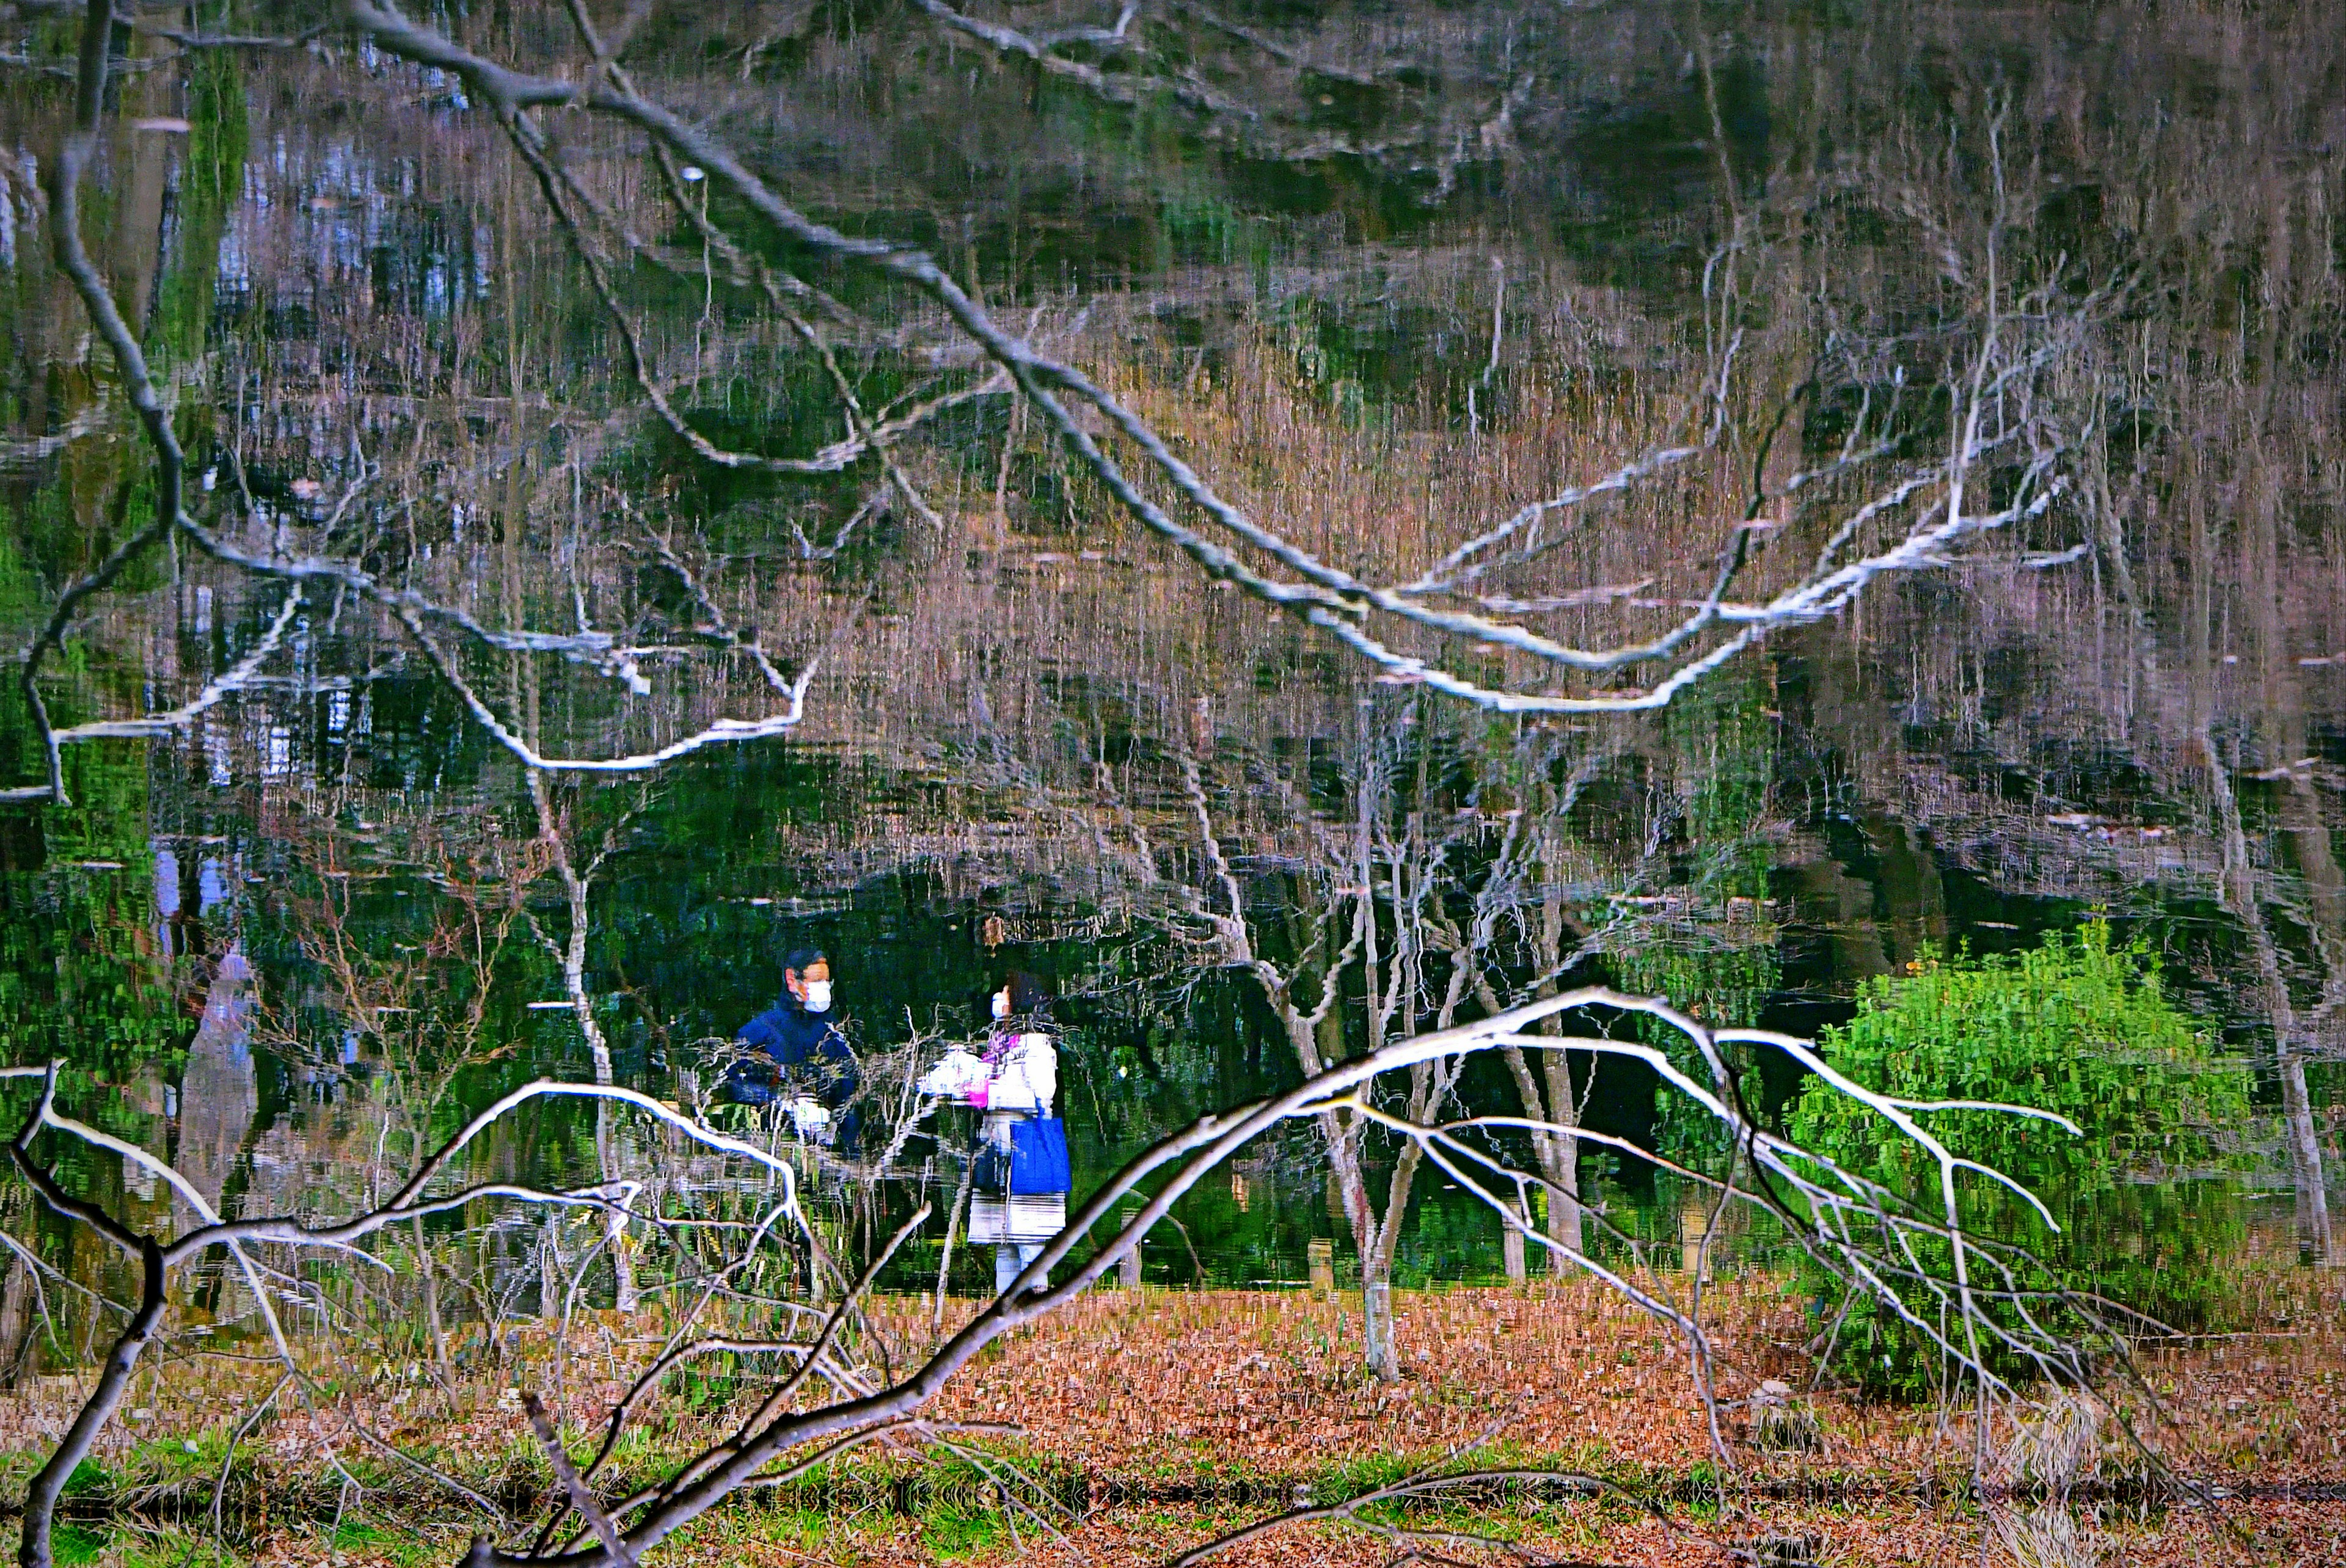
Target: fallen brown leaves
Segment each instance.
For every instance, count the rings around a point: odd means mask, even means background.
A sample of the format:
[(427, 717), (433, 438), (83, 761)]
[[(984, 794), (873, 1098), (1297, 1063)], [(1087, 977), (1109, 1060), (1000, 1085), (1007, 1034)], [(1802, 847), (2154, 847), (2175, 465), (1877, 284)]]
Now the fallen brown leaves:
[[(1776, 1278), (1749, 1273), (1710, 1288), (1723, 1425), (1736, 1467), (1726, 1494), (1694, 1503), (1686, 1482), (1714, 1460), (1683, 1341), (1595, 1285), (1447, 1289), (1397, 1298), (1403, 1379), (1381, 1385), (1359, 1369), (1357, 1302), (1290, 1293), (1096, 1292), (989, 1350), (953, 1382), (933, 1412), (943, 1420), (1016, 1422), (1027, 1462), (1078, 1469), (1135, 1500), (1099, 1509), (1059, 1541), (1021, 1521), (1021, 1545), (1035, 1563), (1155, 1562), (1273, 1509), (1215, 1502), (1217, 1483), (1251, 1481), (1258, 1495), (1300, 1481), (1326, 1502), (1422, 1466), (1527, 1463), (1597, 1471), (1668, 1499), (1668, 1526), (1617, 1502), (1490, 1503), (1462, 1516), (1549, 1559), (1658, 1564), (1728, 1562), (1727, 1548), (1772, 1533), (1822, 1542), (1822, 1563), (1998, 1562), (1962, 1491), (1973, 1448), (1967, 1416), (1819, 1395), (1809, 1400), (1824, 1441), (1814, 1453), (1760, 1453), (1747, 1446), (1739, 1403), (1766, 1377), (1807, 1387), (1803, 1306)], [(2144, 1348), (2137, 1365), (2172, 1420), (2137, 1428), (2178, 1471), (2202, 1481), (2339, 1484), (2346, 1472), (2346, 1327), (2336, 1275), (2299, 1275), (2257, 1333)], [(328, 1452), (364, 1454), (354, 1423), (427, 1447), (474, 1481), (527, 1479), (532, 1460), (521, 1414), (485, 1370), (453, 1401), (415, 1382), (358, 1383), (341, 1408), (291, 1406), (247, 1440), (252, 1463), (281, 1482), (324, 1479)], [(2091, 1520), (2110, 1563), (2346, 1565), (2346, 1503), (2243, 1500), (2204, 1508), (2101, 1505)], [(946, 1552), (983, 1563), (1014, 1554), (1006, 1531), (944, 1541), (931, 1523), (881, 1510), (830, 1517), (794, 1504), (723, 1510), (666, 1551), (671, 1562), (931, 1563)], [(572, 1339), (560, 1403), (576, 1431), (597, 1421), (651, 1350), (659, 1325), (604, 1320)], [(224, 1384), (219, 1364), (180, 1363), (133, 1395), (145, 1418), (125, 1420), (99, 1451), (113, 1463), (191, 1419)], [(1366, 1564), (1392, 1560), (1391, 1543), (1331, 1526), (1300, 1527), (1225, 1559), (1233, 1563)], [(46, 1380), (0, 1402), (0, 1441), (23, 1454), (65, 1421), (71, 1380)], [(927, 1302), (900, 1300), (874, 1308), (902, 1354), (927, 1342)], [(254, 1543), (261, 1561), (313, 1563), (321, 1554), (314, 1525), (293, 1525)], [(721, 1411), (656, 1415), (660, 1451), (679, 1451), (715, 1431)], [(2142, 1473), (2139, 1458), (2115, 1438), (2105, 1448), (2106, 1474)], [(544, 1361), (518, 1374), (550, 1392)]]

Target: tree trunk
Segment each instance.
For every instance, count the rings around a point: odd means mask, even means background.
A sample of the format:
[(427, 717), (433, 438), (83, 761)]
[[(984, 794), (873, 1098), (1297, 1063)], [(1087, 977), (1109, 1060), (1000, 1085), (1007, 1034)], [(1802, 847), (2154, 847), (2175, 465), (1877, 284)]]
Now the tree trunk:
[[(639, 1308), (639, 1294), (632, 1265), (632, 1240), (627, 1216), (616, 1213), (608, 1221), (607, 1244), (611, 1257), (615, 1281), (614, 1308), (620, 1314), (634, 1314)], [(606, 1182), (609, 1182), (620, 1165), (612, 1153), (615, 1137), (612, 1102), (607, 1100), (597, 1102), (597, 1145)], [(608, 1051), (597, 1050), (596, 1063), (597, 1083), (611, 1083)], [(625, 1201), (632, 1207), (632, 1184), (628, 1184), (630, 1191)]]
[(1385, 1383), (1399, 1380), (1400, 1369), (1393, 1337), (1390, 1275), (1380, 1266), (1363, 1266), (1364, 1338), (1367, 1367), (1372, 1376)]
[(2196, 738), (2208, 769), (2217, 809), (2224, 852), (2224, 873), (2219, 884), (2224, 906), (2245, 927), (2273, 1034), (2283, 1094), (2283, 1134), (2290, 1150), (2301, 1241), (2323, 1262), (2335, 1261), (2338, 1254), (2327, 1203), (2322, 1152), (2309, 1095), (2298, 1019), (2279, 951), (2265, 919), (2237, 798), (2225, 760), (2217, 750), (2208, 726), (2203, 720)]
[[(1577, 1266), (1573, 1259), (1583, 1253), (1585, 1237), (1578, 1171), (1578, 1137), (1575, 1132), (1559, 1132), (1545, 1137), (1540, 1149), (1544, 1175), (1555, 1195), (1548, 1204), (1549, 1263), (1551, 1275), (1559, 1279), (1569, 1278)], [(1562, 1127), (1577, 1127), (1578, 1106), (1572, 1091), (1568, 1057), (1562, 1052), (1549, 1052), (1544, 1065), (1547, 1084), (1551, 1120)]]
[(1381, 1380), (1392, 1380), (1399, 1375), (1392, 1348), (1389, 1266), (1381, 1265), (1379, 1237), (1355, 1129), (1344, 1127), (1332, 1111), (1320, 1117), (1331, 1160), (1331, 1176), (1354, 1237), (1356, 1255), (1360, 1259), (1364, 1302), (1364, 1346), (1369, 1370)]
[(428, 1329), (431, 1336), (436, 1370), (444, 1396), (453, 1400), (456, 1391), (436, 1282), (436, 1270), (429, 1250), (422, 1217), (417, 1217), (411, 1221)]
[[(541, 831), (552, 853), (553, 863), (565, 889), (568, 913), (567, 940), (556, 955), (563, 967), (565, 988), (581, 1033), (590, 1050), (595, 1080), (598, 1085), (612, 1086), (616, 1081), (609, 1044), (595, 1015), (584, 975), (589, 924), (589, 881), (594, 867), (583, 877), (576, 869), (541, 775), (533, 770), (528, 781)], [(631, 1315), (640, 1305), (634, 1272), (627, 1216), (616, 1215), (610, 1220), (607, 1237), (614, 1271), (616, 1311)], [(607, 1194), (619, 1180), (623, 1162), (617, 1154), (611, 1101), (597, 1101), (596, 1139), (599, 1173)]]
[(949, 1210), (947, 1229), (941, 1250), (930, 1331), (934, 1334), (940, 1331), (950, 1276), (950, 1268), (955, 1237), (967, 1213), (974, 1173), (974, 1162), (964, 1162), (954, 1196)]
[(34, 1294), (31, 1266), (12, 1254), (6, 1258), (5, 1288), (0, 1288), (0, 1387), (14, 1389), (22, 1385), (32, 1358), (34, 1326), (32, 1312)]
[(1400, 1380), (1401, 1369), (1393, 1337), (1391, 1288), (1392, 1269), (1416, 1169), (1423, 1160), (1423, 1145), (1413, 1142), (1403, 1145), (1397, 1159), (1387, 1197), (1382, 1223), (1377, 1227), (1373, 1243), (1362, 1253), (1365, 1337), (1368, 1368), (1372, 1375), (1387, 1383)]
[[(1376, 1241), (1377, 1227), (1360, 1149), (1358, 1131), (1341, 1112), (1328, 1111), (1317, 1117), (1329, 1155), (1331, 1181), (1363, 1264), (1363, 1279), (1367, 1278), (1366, 1260)], [(1341, 1054), (1341, 1002), (1328, 1010), (1318, 1027), (1328, 1038), (1325, 1051), (1302, 1016), (1289, 1005), (1286, 1022), (1300, 1063), (1309, 1075), (1321, 1071), (1322, 1063), (1336, 1060)]]
[(1343, 1211), (1343, 1217), (1353, 1236), (1357, 1255), (1365, 1260), (1376, 1245), (1376, 1227), (1365, 1172), (1354, 1131), (1344, 1126), (1333, 1112), (1321, 1115), (1321, 1128), (1330, 1154), (1331, 1177)]
[[(2329, 829), (2310, 780), (2300, 773), (2280, 801), (2280, 818), (2292, 840), (2305, 893), (2313, 945), (2323, 962), (2323, 1005), (2335, 1006), (2346, 1001), (2346, 880), (2332, 851)], [(2328, 1264), (2346, 1264), (2346, 1246), (2329, 1210), (2325, 1187), (2323, 1150), (2306, 1084), (2306, 1055), (2285, 1046), (2280, 1060), (2284, 1111), (2300, 1195), (2300, 1227), (2318, 1259)], [(2282, 755), (2291, 759), (2306, 754), (2301, 700), (2289, 702)], [(2284, 677), (2294, 699), (2295, 671)]]
[[(1580, 1105), (1575, 1095), (1568, 1053), (1558, 1050), (1542, 1051), (1539, 1073), (1535, 1075), (1524, 1049), (1510, 1044), (1503, 1053), (1528, 1119), (1554, 1129), (1531, 1134), (1535, 1156), (1546, 1188), (1545, 1227), (1548, 1273), (1559, 1281), (1573, 1276), (1585, 1242), (1578, 1171), (1578, 1118)], [(1562, 873), (1553, 844), (1542, 845), (1542, 865), (1545, 891), (1541, 903), (1540, 950), (1560, 961), (1568, 930), (1559, 884)], [(1486, 1013), (1496, 1015), (1504, 1007), (1486, 982), (1477, 982), (1477, 997)], [(1553, 1031), (1556, 1022), (1548, 1018), (1536, 1025), (1542, 1033)], [(1552, 982), (1538, 988), (1542, 996), (1555, 994)]]
[(2298, 1196), (2298, 1221), (2301, 1237), (2314, 1257), (2324, 1263), (2340, 1262), (2340, 1252), (2328, 1207), (2321, 1148), (2308, 1088), (2305, 1056), (2284, 1045), (2280, 1060), (2284, 1118)]
[(1545, 1232), (1552, 1245), (1548, 1249), (1550, 1276), (1559, 1280), (1569, 1278), (1578, 1266), (1575, 1259), (1583, 1254), (1585, 1242), (1581, 1207), (1577, 1200), (1577, 1177), (1576, 1166), (1566, 1165), (1562, 1178), (1549, 1177), (1556, 1189), (1547, 1204)]
[(539, 1318), (549, 1319), (560, 1317), (564, 1295), (563, 1274), (559, 1252), (559, 1234), (556, 1216), (550, 1212), (542, 1223), (538, 1249), (540, 1288)]
[[(2280, 349), (2300, 330), (2290, 274), (2299, 216), (2295, 194), (2278, 179), (2267, 185), (2267, 280), (2273, 305), (2259, 318), (2259, 372), (2249, 395), (2251, 422), (2244, 452), (2249, 458), (2241, 496), (2243, 556), (2263, 687), (2266, 727), (2284, 765), (2306, 754), (2306, 708), (2281, 612), (2284, 591), (2281, 542), (2289, 480), (2271, 462), (2269, 429), (2275, 417), (2276, 364)], [(2280, 962), (2263, 922), (2259, 891), (2243, 840), (2237, 866), (2244, 907), (2251, 916), (2264, 984), (2272, 1011), (2286, 1133), (2293, 1169), (2300, 1237), (2316, 1259), (2328, 1264), (2342, 1260), (2328, 1207), (2322, 1149), (2307, 1085), (2305, 1044)], [(2281, 819), (2294, 832), (2317, 947), (2328, 970), (2325, 1001), (2339, 996), (2341, 955), (2322, 937), (2334, 933), (2343, 898), (2325, 820), (2306, 779), (2295, 778), (2281, 801)], [(2218, 777), (2227, 817), (2227, 870), (2233, 871), (2233, 841), (2244, 840), (2237, 800), (2204, 728), (2210, 769)]]
[(155, 1334), (165, 1308), (165, 1268), (159, 1246), (150, 1237), (143, 1240), (143, 1290), (141, 1305), (109, 1351), (89, 1396), (45, 1465), (27, 1481), (23, 1507), (18, 1559), (21, 1568), (53, 1568), (52, 1532), (55, 1512), (69, 1480), (119, 1404), (143, 1351)]
[[(1577, 1169), (1578, 1140), (1576, 1133), (1562, 1130), (1531, 1134), (1535, 1159), (1547, 1189), (1545, 1234), (1552, 1244), (1548, 1248), (1548, 1272), (1556, 1278), (1569, 1278), (1576, 1266), (1573, 1258), (1581, 1253), (1584, 1236)], [(1535, 1078), (1523, 1048), (1510, 1045), (1503, 1053), (1517, 1088), (1526, 1118), (1559, 1128), (1576, 1127), (1578, 1107), (1572, 1093), (1568, 1060), (1562, 1052), (1545, 1053), (1541, 1074)], [(1485, 997), (1485, 1011), (1499, 1012), (1495, 998)]]

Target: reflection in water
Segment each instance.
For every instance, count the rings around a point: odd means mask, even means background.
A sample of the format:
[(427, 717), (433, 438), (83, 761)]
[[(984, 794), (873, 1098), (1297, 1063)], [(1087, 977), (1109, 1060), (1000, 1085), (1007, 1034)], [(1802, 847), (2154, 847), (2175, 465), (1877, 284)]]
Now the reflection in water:
[[(2335, 168), (2276, 154), (2339, 141), (2325, 27), (2210, 56), (2188, 16), (2045, 21), (2026, 70), (2005, 76), (2004, 18), (1755, 15), (1703, 56), (1655, 16), (1328, 9), (1281, 20), (1278, 50), (1203, 24), (1182, 42), (1202, 82), (1136, 121), (1069, 74), (943, 69), (918, 15), (835, 37), (796, 11), (749, 34), (715, 11), (644, 45), (635, 65), (850, 229), (919, 236), (1036, 344), (1086, 368), (1252, 514), (1364, 580), (1409, 583), (1524, 504), (1702, 436), (1666, 473), (1540, 517), (1414, 597), (1589, 646), (1658, 634), (1705, 600), (1730, 538), (1752, 604), (1804, 573), (1841, 524), (1946, 450), (1956, 376), (1988, 331), (2034, 365), (1975, 500), (2007, 506), (2038, 458), (2047, 504), (1725, 665), (1664, 714), (1534, 720), (1474, 714), (1220, 585), (1135, 525), (931, 311), (750, 236), (811, 280), (810, 338), (734, 279), (703, 188), (680, 208), (613, 145), (566, 149), (617, 214), (597, 254), (672, 422), (645, 398), (584, 260), (481, 117), (423, 81), (329, 117), (349, 88), (318, 59), (215, 59), (126, 76), (122, 116), (185, 116), (187, 136), (121, 133), (96, 178), (117, 199), (90, 237), (178, 399), (203, 517), (243, 551), (339, 554), (519, 640), (446, 643), (474, 698), (532, 748), (607, 756), (778, 711), (777, 679), (816, 670), (793, 738), (673, 762), (643, 789), (568, 778), (534, 795), (419, 642), (347, 586), (309, 585), (283, 646), (243, 687), (161, 734), (72, 748), (72, 805), (0, 821), (12, 1051), (73, 1061), (97, 1105), (184, 1048), (176, 1156), (209, 1200), (321, 1191), (534, 1073), (616, 1081), (683, 1100), (793, 946), (830, 947), (857, 973), (860, 1053), (982, 1035), (981, 997), (1011, 961), (1059, 983), (1078, 1189), (1161, 1131), (1341, 1054), (1574, 978), (1660, 991), (1706, 1015), (1814, 1033), (1933, 945), (2018, 950), (2099, 905), (2156, 945), (2211, 1031), (2270, 1073), (2243, 1142), (2297, 1195), (2309, 1242), (2335, 1160), (2346, 944), (2335, 838), (2346, 751), (2346, 604), (2337, 588)], [(118, 539), (147, 461), (18, 205), (1, 227), (22, 379), (9, 401), (0, 615), (23, 643), (55, 590)], [(1508, 1269), (1495, 1223), (1452, 1182), (1420, 1180), (1377, 1222), (1404, 1159), (1371, 1140), (1357, 1172), (1301, 1135), (1252, 1155), (1237, 1186), (1190, 1196), (1144, 1258), (1152, 1278), (1299, 1281), (1315, 1239), (1382, 1237), (1401, 1283)], [(187, 551), (106, 595), (47, 681), (60, 723), (172, 708), (258, 647), (281, 592)], [(1561, 1196), (1531, 1217), (1565, 1239), (1590, 1215), (1666, 1254), (1682, 1246), (1682, 1194), (1630, 1152), (1668, 1141), (1646, 1075), (1556, 1056), (1437, 1088), (1530, 1107), (1575, 1129), (1529, 1148)], [(550, 1114), (483, 1158), (515, 1178), (623, 1180), (627, 1141)], [(958, 1127), (907, 1135), (885, 1213), (955, 1185)], [(1402, 650), (1525, 692), (1540, 671), (1497, 640), (1428, 637)], [(883, 465), (842, 413), (834, 368), (872, 419), (905, 421)], [(507, 1285), (577, 1239), (495, 1236)], [(14, 784), (44, 771), (15, 697), (0, 712)], [(11, 146), (47, 148), (56, 128), (30, 100), (0, 106)], [(2008, 291), (1994, 324), (1977, 304), (1992, 267)], [(757, 461), (703, 462), (679, 429)], [(174, 994), (209, 987), (192, 1040)], [(1448, 997), (1457, 951), (1489, 961)]]
[[(253, 971), (242, 952), (232, 946), (219, 958), (187, 1058), (178, 1091), (178, 1138), (171, 1154), (174, 1164), (217, 1214), (247, 1141), (263, 1128), (254, 1125), (260, 1104), (251, 1040), (255, 1002), (250, 991)], [(182, 1199), (175, 1207), (175, 1221), (183, 1227), (200, 1219)]]
[[(2013, 1551), (2016, 1474), (2061, 1528), (2111, 1400), (2056, 1402), (2060, 1477), (1994, 1432), (2044, 1379), (2091, 1391), (2145, 1309), (2215, 1339), (2309, 1297), (2285, 1260), (2332, 1261), (2346, 997), (2346, 584), (2339, 435), (2346, 15), (2316, 0), (2277, 30), (2185, 8), (1446, 7), (1000, 5), (441, 7), (413, 20), (352, 0), (298, 47), (213, 47), (141, 12), (17, 19), (33, 90), (0, 97), (0, 640), (25, 652), (0, 694), (0, 1054), (66, 1112), (0, 1192), (0, 1375), (72, 1371), (127, 1320), (116, 1369), (164, 1322), (95, 1471), (67, 1437), (19, 1509), (31, 1568), (65, 1481), (91, 1513), (185, 1507), (188, 1472), (135, 1401), (196, 1364), (209, 1420), (248, 1390), (339, 1465), (332, 1421), (384, 1417), (368, 1459), (431, 1450), (489, 1515), (530, 1492), (479, 1391), (522, 1391), (547, 1450), (663, 1337), (693, 1364), (645, 1373), (640, 1423), (506, 1544), (630, 1560), (597, 1512), (729, 1405), (775, 1423), (616, 1508), (646, 1545), (759, 1470), (863, 1441), (1033, 1300), (982, 1308), (1125, 1161), (1372, 1053), (1411, 1057), (1358, 1092), (1317, 1096), (1174, 1199), (1161, 1164), (1117, 1208), (1167, 1203), (1118, 1282), (1341, 1289), (1379, 1409), (1408, 1380), (1462, 1409), (1493, 1405), (1487, 1334), (1576, 1314), (1568, 1288), (1395, 1304), (1410, 1287), (1595, 1271), (1683, 1335), (1695, 1370), (1790, 1353), (1841, 1389), (1935, 1398)], [(181, 1229), (200, 1207), (369, 1228), (209, 1245), (174, 1264), (91, 1216)], [(1817, 1448), (1815, 1414), (1774, 1380), (1740, 1400), (1754, 1447)], [(1334, 1361), (1278, 1349), (1185, 1375), (1212, 1398), (1275, 1356), (1331, 1410)], [(1522, 1396), (1606, 1377), (1578, 1324)], [(1085, 1405), (1088, 1362), (1043, 1351), (1052, 1410)], [(1743, 1310), (1760, 1335), (1716, 1362), (1698, 1320)], [(1066, 1289), (1107, 1259), (1096, 1227), (1047, 1268)], [(1901, 1103), (1835, 1090), (1796, 1035)], [(1978, 1106), (2005, 1097), (2062, 1108), (2082, 1133)], [(1735, 1463), (1712, 1407), (1702, 1494)], [(168, 1195), (131, 1145), (168, 1154), (188, 1186)], [(229, 0), (204, 26), (273, 25)]]

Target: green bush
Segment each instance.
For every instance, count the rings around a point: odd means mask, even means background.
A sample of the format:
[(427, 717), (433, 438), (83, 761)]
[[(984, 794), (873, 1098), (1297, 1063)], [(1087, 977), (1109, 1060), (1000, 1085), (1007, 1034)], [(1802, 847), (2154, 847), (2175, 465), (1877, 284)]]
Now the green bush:
[[(2025, 1283), (2097, 1295), (2177, 1326), (2201, 1327), (2222, 1302), (2221, 1258), (2239, 1239), (2243, 1225), (2229, 1185), (2203, 1178), (2233, 1164), (2220, 1135), (2249, 1117), (2249, 1073), (2235, 1060), (2221, 1056), (2165, 994), (2156, 960), (2140, 942), (2116, 948), (2107, 924), (2098, 920), (2016, 958), (1924, 955), (1902, 976), (1870, 981), (1860, 994), (1857, 1018), (1821, 1040), (1826, 1060), (1854, 1081), (1907, 1100), (1993, 1100), (2058, 1113), (2077, 1125), (2079, 1135), (2041, 1120), (1984, 1111), (1932, 1112), (1919, 1119), (1954, 1153), (1989, 1166), (2030, 1187), (2055, 1217), (2056, 1234), (2024, 1198), (1974, 1173), (1961, 1177), (1958, 1209), (1972, 1234), (2023, 1247), (2043, 1265)], [(1812, 1078), (1791, 1109), (1790, 1133), (1800, 1145), (1938, 1211), (1936, 1163), (1877, 1114)], [(1861, 1302), (1843, 1326), (1840, 1369), (1874, 1388), (1914, 1394), (1935, 1385), (1938, 1368), (1911, 1331), (1886, 1309)], [(1921, 1254), (1934, 1270), (1950, 1264), (1944, 1247)]]

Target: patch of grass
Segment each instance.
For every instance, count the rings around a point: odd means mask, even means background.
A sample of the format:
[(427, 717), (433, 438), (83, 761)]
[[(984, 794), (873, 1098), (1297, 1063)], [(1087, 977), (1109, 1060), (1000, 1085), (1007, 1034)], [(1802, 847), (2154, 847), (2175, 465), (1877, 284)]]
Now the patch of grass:
[(1325, 1503), (1341, 1501), (1401, 1481), (1415, 1473), (1419, 1467), (1408, 1454), (1390, 1452), (1360, 1456), (1332, 1465), (1312, 1479), (1312, 1493), (1315, 1502)]
[[(167, 1482), (216, 1472), (226, 1451), (226, 1437), (222, 1432), (209, 1431), (198, 1435), (158, 1438), (141, 1442), (127, 1455), (125, 1484)], [(191, 1441), (197, 1446), (191, 1453), (187, 1446)]]
[(173, 1526), (165, 1525), (148, 1530), (117, 1533), (108, 1543), (114, 1563), (120, 1568), (239, 1568), (245, 1561), (206, 1533), (196, 1535)]
[(923, 1516), (918, 1529), (923, 1543), (941, 1559), (954, 1559), (974, 1556), (998, 1547), (1008, 1538), (1008, 1531), (999, 1512), (943, 1510)]
[(760, 1513), (753, 1527), (759, 1540), (779, 1543), (787, 1549), (813, 1556), (821, 1556), (824, 1548), (850, 1530), (830, 1515), (818, 1510), (801, 1507), (780, 1507)]
[(400, 1568), (416, 1568), (423, 1563), (444, 1564), (463, 1550), (464, 1537), (442, 1532), (412, 1528), (359, 1514), (346, 1515), (332, 1535), (329, 1551), (337, 1558), (345, 1557), (369, 1562), (396, 1564)]
[[(674, 1451), (678, 1445), (644, 1425), (638, 1424), (624, 1428), (600, 1473), (607, 1480), (647, 1481), (662, 1474), (674, 1460)], [(581, 1464), (601, 1447), (601, 1437), (598, 1431), (584, 1445), (574, 1445), (572, 1451)]]
[(59, 1526), (53, 1530), (51, 1540), (54, 1562), (67, 1567), (97, 1562), (107, 1543), (107, 1537), (97, 1532), (73, 1526)]

